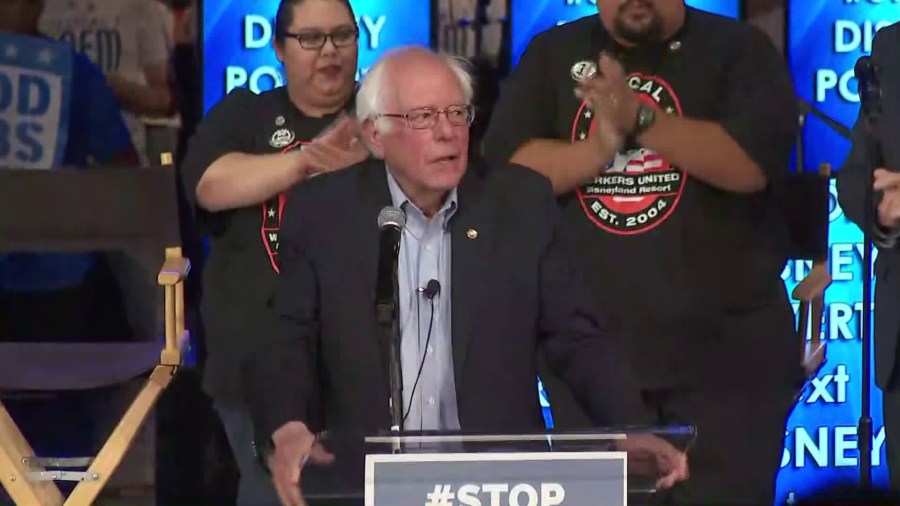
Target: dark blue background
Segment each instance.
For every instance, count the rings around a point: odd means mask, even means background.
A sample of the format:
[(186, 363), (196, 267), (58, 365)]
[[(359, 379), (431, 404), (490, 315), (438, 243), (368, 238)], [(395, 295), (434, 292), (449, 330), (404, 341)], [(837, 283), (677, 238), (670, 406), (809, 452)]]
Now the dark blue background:
[[(273, 23), (279, 0), (216, 0), (203, 3), (203, 29), (204, 112), (226, 94), (226, 67), (237, 66), (247, 69), (247, 75), (262, 66), (269, 66), (279, 73), (284, 71), (277, 59), (271, 42), (261, 49), (245, 49), (244, 44), (244, 20), (247, 15), (259, 15)], [(372, 65), (379, 55), (389, 48), (411, 44), (429, 45), (431, 38), (431, 10), (429, 0), (351, 0), (357, 18), (387, 16), (378, 41), (370, 37), (363, 20), (359, 19), (360, 35), (359, 68), (363, 71)], [(273, 88), (272, 78), (263, 78), (259, 84), (260, 91)]]
[[(554, 26), (563, 21), (567, 22), (591, 15), (597, 15), (596, 0), (511, 0), (511, 42), (512, 66), (516, 64), (533, 36)], [(738, 18), (741, 14), (741, 0), (686, 0), (688, 5), (734, 18)]]

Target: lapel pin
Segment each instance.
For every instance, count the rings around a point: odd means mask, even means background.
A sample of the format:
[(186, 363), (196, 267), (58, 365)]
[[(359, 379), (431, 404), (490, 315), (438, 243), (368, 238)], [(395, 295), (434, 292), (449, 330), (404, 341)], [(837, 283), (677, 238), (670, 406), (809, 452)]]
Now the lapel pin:
[(570, 75), (573, 80), (577, 82), (583, 82), (596, 77), (598, 70), (596, 64), (590, 61), (579, 61), (572, 66), (570, 70)]
[(467, 237), (470, 239), (476, 239), (478, 235), (478, 231), (474, 229), (469, 229), (467, 232)]

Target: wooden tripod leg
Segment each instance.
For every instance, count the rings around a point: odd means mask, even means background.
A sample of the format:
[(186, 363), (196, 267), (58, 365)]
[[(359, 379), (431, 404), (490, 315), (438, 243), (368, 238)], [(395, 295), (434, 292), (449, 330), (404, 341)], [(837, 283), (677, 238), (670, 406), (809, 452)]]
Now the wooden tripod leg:
[(810, 323), (809, 319), (811, 307), (811, 302), (807, 301), (801, 301), (800, 303), (797, 320), (798, 322), (798, 332), (801, 342), (801, 360), (805, 362), (806, 356), (806, 352), (808, 348), (809, 328)]
[(90, 506), (99, 494), (121, 462), (125, 454), (132, 444), (139, 429), (146, 419), (162, 391), (167, 387), (175, 372), (176, 367), (159, 365), (155, 369), (112, 433), (87, 471), (89, 477), (96, 474), (98, 479), (83, 481), (78, 484), (65, 502), (65, 506)]
[(0, 403), (0, 478), (3, 486), (15, 504), (20, 505), (62, 506), (63, 498), (60, 491), (52, 481), (29, 482), (26, 477), (26, 471), (42, 471), (44, 469), (33, 467), (27, 470), (22, 459), (35, 456), (33, 451), (1, 402)]
[(806, 343), (804, 361), (804, 365), (807, 375), (811, 376), (815, 375), (825, 359), (825, 344), (821, 342), (822, 317), (824, 308), (824, 298), (821, 296), (817, 296), (812, 299), (809, 315), (810, 327), (810, 338)]

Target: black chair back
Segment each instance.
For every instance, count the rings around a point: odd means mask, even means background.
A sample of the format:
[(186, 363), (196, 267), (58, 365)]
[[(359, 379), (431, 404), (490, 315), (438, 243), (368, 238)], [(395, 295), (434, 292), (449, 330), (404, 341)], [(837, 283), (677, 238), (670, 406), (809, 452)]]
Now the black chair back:
[(109, 168), (36, 170), (0, 169), (0, 251), (65, 252), (80, 252), (180, 245), (180, 239), (174, 167), (159, 166), (147, 168)]

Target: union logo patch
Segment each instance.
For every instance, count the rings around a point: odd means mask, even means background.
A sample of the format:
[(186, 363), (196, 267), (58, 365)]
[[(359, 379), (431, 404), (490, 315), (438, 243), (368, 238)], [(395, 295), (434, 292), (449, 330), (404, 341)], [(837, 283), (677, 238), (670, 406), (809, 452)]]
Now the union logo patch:
[[(578, 198), (588, 218), (600, 228), (617, 235), (630, 235), (643, 233), (663, 223), (677, 208), (685, 185), (687, 176), (658, 153), (639, 146), (631, 145), (623, 148), (604, 172), (577, 189)], [(668, 83), (656, 77), (635, 73), (628, 77), (629, 86), (637, 92), (640, 100), (667, 114), (682, 114), (680, 103)], [(585, 102), (581, 104), (574, 122), (571, 141), (576, 142), (586, 139), (596, 128), (594, 115)]]

